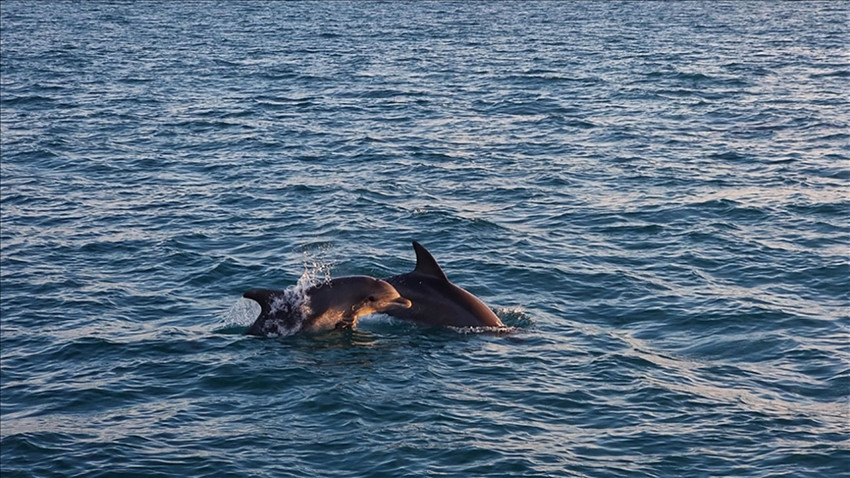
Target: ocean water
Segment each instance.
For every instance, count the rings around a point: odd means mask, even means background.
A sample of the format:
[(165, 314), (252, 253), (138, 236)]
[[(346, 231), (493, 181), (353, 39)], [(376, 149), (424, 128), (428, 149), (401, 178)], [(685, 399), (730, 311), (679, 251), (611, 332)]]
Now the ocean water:
[[(850, 61), (850, 4), (843, 2), (35, 2), (3, 0), (0, 10), (0, 227), (0, 468), (4, 477), (199, 476), (319, 476), (850, 477)], [(413, 239), (426, 245), (453, 281), (485, 300), (513, 332), (429, 329), (379, 316), (363, 317), (357, 330), (271, 339), (244, 336), (254, 310), (240, 296), (251, 287), (287, 288), (304, 276), (395, 275), (414, 267)]]

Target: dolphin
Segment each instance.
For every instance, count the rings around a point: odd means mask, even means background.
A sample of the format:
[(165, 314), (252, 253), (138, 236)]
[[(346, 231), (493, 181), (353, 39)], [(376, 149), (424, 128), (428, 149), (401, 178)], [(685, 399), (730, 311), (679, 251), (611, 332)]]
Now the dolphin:
[(404, 297), (413, 302), (410, 308), (399, 308), (387, 309), (384, 313), (403, 320), (412, 321), (421, 325), (432, 326), (477, 327), (504, 327), (503, 323), (490, 308), (474, 295), (451, 283), (432, 255), (419, 243), (413, 240), (413, 245), (416, 255), (416, 265), (413, 271), (383, 279), (394, 287)]
[(395, 288), (387, 282), (369, 276), (349, 276), (337, 278), (305, 289), (296, 287), (285, 290), (255, 289), (245, 292), (243, 297), (256, 301), (261, 306), (261, 313), (247, 332), (248, 335), (269, 336), (285, 336), (300, 332), (316, 332), (335, 329), (355, 328), (359, 317), (379, 312), (388, 313), (396, 309), (410, 308), (411, 304), (409, 300), (401, 296)]

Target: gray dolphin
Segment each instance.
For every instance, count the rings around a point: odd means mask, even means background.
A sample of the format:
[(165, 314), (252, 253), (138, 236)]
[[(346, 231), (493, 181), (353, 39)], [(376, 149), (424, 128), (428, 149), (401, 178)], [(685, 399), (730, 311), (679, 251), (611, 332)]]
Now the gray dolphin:
[(411, 304), (409, 300), (403, 297), (387, 282), (369, 276), (350, 276), (337, 278), (301, 290), (297, 287), (284, 290), (256, 289), (244, 293), (243, 297), (256, 301), (261, 306), (261, 313), (246, 334), (265, 336), (287, 336), (301, 331), (310, 332), (355, 327), (359, 317), (379, 312), (388, 313), (396, 309), (410, 308)]
[(383, 279), (390, 284), (403, 296), (413, 302), (410, 308), (397, 308), (384, 311), (384, 313), (400, 319), (412, 321), (422, 325), (468, 327), (484, 326), (489, 327), (504, 327), (503, 323), (490, 308), (474, 295), (451, 283), (432, 255), (420, 244), (414, 240), (413, 244), (417, 261), (413, 271)]

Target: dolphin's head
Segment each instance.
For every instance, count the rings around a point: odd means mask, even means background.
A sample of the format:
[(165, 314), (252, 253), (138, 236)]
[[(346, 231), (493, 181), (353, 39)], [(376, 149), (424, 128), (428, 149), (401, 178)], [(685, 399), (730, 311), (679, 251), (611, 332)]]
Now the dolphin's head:
[(401, 296), (395, 288), (387, 282), (369, 276), (351, 276), (337, 278), (319, 286), (310, 292), (310, 306), (314, 314), (312, 329), (341, 328), (355, 328), (358, 318), (366, 315), (411, 307), (411, 301)]
[(410, 300), (401, 296), (397, 290), (387, 282), (377, 279), (369, 278), (371, 283), (368, 288), (372, 291), (361, 301), (356, 314), (360, 316), (383, 312), (394, 309), (403, 308), (410, 308), (412, 304)]

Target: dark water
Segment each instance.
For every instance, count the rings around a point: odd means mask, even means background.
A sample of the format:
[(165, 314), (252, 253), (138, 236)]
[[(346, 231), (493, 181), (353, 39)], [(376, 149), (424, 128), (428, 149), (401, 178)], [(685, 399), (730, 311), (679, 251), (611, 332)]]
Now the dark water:
[[(848, 2), (529, 3), (25, 2), (2, 1), (2, 401), (2, 476), (758, 476), (850, 476), (850, 135)], [(413, 268), (412, 239), (427, 245), (452, 280), (483, 298), (515, 332), (505, 335), (425, 329), (379, 316), (362, 319), (358, 331), (272, 340), (241, 335), (250, 319), (239, 295), (251, 287), (288, 287), (304, 273), (393, 275)]]

